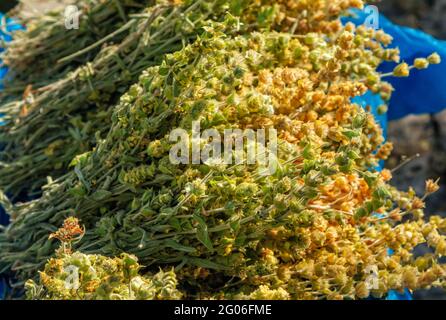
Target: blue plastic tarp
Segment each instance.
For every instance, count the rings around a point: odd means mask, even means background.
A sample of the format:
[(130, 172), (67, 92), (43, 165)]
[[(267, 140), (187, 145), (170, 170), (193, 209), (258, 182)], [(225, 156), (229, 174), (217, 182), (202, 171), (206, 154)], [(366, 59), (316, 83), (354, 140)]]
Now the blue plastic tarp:
[[(390, 101), (388, 115), (388, 120), (393, 120), (398, 119), (410, 114), (415, 114), (436, 113), (441, 111), (446, 108), (446, 90), (444, 81), (446, 73), (446, 41), (441, 41), (419, 30), (396, 25), (391, 22), (383, 15), (379, 13), (378, 20), (378, 27), (394, 38), (390, 48), (399, 48), (401, 52), (401, 60), (406, 62), (411, 65), (416, 58), (423, 57), (427, 57), (435, 51), (441, 56), (443, 63), (436, 65), (431, 65), (427, 70), (411, 70), (411, 75), (407, 78), (402, 78), (390, 77), (386, 79), (395, 89)], [(344, 18), (344, 22), (350, 21), (358, 25), (364, 24), (370, 13), (359, 10), (352, 10), (353, 16)], [(378, 69), (384, 73), (391, 72), (396, 65), (396, 63), (385, 62)]]

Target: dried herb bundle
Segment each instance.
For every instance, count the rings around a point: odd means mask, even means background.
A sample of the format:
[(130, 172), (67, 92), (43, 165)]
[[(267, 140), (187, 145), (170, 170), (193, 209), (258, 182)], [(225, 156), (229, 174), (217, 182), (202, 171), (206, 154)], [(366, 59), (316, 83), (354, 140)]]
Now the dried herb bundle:
[[(109, 258), (99, 255), (87, 255), (77, 252), (68, 254), (62, 254), (50, 259), (45, 268), (39, 275), (40, 280), (36, 283), (32, 279), (25, 284), (27, 299), (34, 300), (172, 300), (181, 298), (181, 293), (176, 289), (177, 281), (174, 271), (160, 271), (152, 275), (147, 274), (143, 276), (137, 275), (140, 268), (136, 256), (124, 254), (116, 258)], [(70, 274), (65, 272), (74, 266), (80, 275), (79, 286), (68, 290), (65, 282)]]
[(40, 272), (38, 284), (32, 280), (25, 282), (26, 294), (27, 299), (52, 300), (148, 300), (181, 299), (181, 293), (176, 289), (177, 279), (173, 270), (166, 272), (161, 270), (153, 275), (139, 276), (140, 266), (136, 257), (128, 254), (123, 254), (118, 258), (109, 258), (98, 255), (88, 255), (71, 251), (71, 244), (82, 230), (76, 218), (69, 218), (64, 222), (64, 226), (51, 236), (60, 239), (63, 246), (57, 250), (56, 257), (49, 260), (44, 271)]
[[(214, 23), (191, 45), (166, 57), (161, 65), (149, 68), (121, 99), (113, 114), (110, 132), (93, 150), (76, 158), (73, 163), (75, 169), (60, 180), (47, 185), (43, 197), (37, 200), (9, 207), (14, 222), (0, 236), (0, 266), (1, 270), (14, 269), (20, 278), (34, 277), (52, 253), (54, 244), (47, 237), (68, 216), (76, 216), (85, 224), (87, 232), (76, 248), (86, 254), (117, 255), (124, 252), (136, 255), (144, 265), (155, 268), (175, 266), (178, 281), (188, 288), (184, 293), (188, 298), (253, 298), (329, 299), (382, 297), (391, 289), (415, 289), (432, 285), (443, 286), (445, 271), (437, 259), (446, 253), (445, 220), (434, 216), (428, 223), (423, 220), (423, 200), (438, 187), (434, 182), (428, 182), (425, 197), (419, 198), (412, 192), (400, 192), (389, 186), (390, 172), (371, 172), (367, 170), (389, 154), (392, 145), (383, 143), (380, 129), (369, 113), (350, 100), (370, 89), (388, 98), (391, 88), (376, 70), (382, 60), (398, 60), (398, 51), (384, 48), (391, 40), (388, 35), (348, 24), (335, 34), (309, 33), (303, 36), (267, 32), (231, 37), (227, 29), (238, 25), (237, 19), (230, 18), (222, 24)], [(170, 162), (169, 151), (173, 145), (168, 134), (177, 127), (191, 131), (192, 121), (199, 121), (202, 129), (213, 128), (220, 132), (227, 128), (277, 128), (279, 141), (278, 160), (279, 170), (268, 176), (259, 175), (256, 165), (177, 165)], [(425, 242), (436, 251), (415, 259), (412, 254), (413, 247)], [(400, 76), (404, 65), (395, 69), (395, 75)], [(439, 63), (434, 54), (426, 62)], [(370, 279), (370, 269), (376, 273), (376, 278)], [(393, 255), (388, 256), (388, 248), (394, 249)]]
[[(110, 108), (137, 78), (143, 69), (158, 64), (163, 54), (174, 52), (193, 40), (203, 31), (202, 27), (207, 25), (207, 21), (222, 21), (228, 13), (241, 17), (241, 32), (268, 29), (304, 34), (311, 31), (321, 31), (327, 34), (338, 32), (341, 25), (338, 19), (343, 10), (353, 6), (360, 7), (363, 3), (357, 0), (317, 1), (276, 1), (273, 5), (268, 1), (256, 1), (236, 0), (232, 1), (212, 0), (188, 1), (177, 4), (166, 2), (149, 8), (146, 13), (133, 18), (135, 22), (134, 31), (118, 45), (104, 48), (92, 62), (78, 69), (63, 79), (49, 85), (30, 102), (26, 99), (13, 102), (0, 106), (1, 112), (5, 114), (6, 126), (0, 128), (0, 143), (5, 145), (4, 151), (0, 153), (0, 189), (11, 194), (12, 198), (26, 190), (31, 195), (39, 194), (41, 186), (45, 184), (48, 175), (55, 179), (67, 172), (67, 168), (72, 158), (77, 155), (89, 150), (95, 144), (97, 132), (106, 133), (109, 127)], [(33, 181), (29, 184), (30, 176)]]
[(7, 44), (7, 50), (2, 56), (2, 60), (11, 70), (2, 93), (3, 97), (7, 97), (11, 95), (21, 95), (29, 85), (34, 91), (45, 90), (43, 87), (62, 77), (67, 73), (93, 59), (105, 43), (121, 42), (132, 25), (127, 23), (130, 15), (141, 11), (149, 4), (155, 1), (115, 0), (83, 0), (74, 2), (79, 11), (79, 23), (77, 29), (67, 29), (66, 25), (65, 8), (60, 9), (41, 16), (28, 18), (20, 21), (28, 29), (16, 33), (13, 41)]

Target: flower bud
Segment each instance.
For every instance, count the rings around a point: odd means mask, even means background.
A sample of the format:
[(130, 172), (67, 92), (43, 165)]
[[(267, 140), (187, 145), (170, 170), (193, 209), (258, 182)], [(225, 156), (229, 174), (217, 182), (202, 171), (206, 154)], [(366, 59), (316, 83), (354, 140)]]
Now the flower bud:
[(412, 209), (414, 210), (421, 209), (425, 208), (425, 204), (420, 198), (416, 197), (415, 197), (412, 202)]
[(402, 220), (402, 216), (399, 208), (392, 210), (389, 214), (389, 218), (393, 220), (394, 221), (400, 221)]
[(163, 156), (164, 152), (164, 148), (160, 140), (155, 140), (151, 142), (150, 143), (147, 149), (147, 154), (155, 158), (159, 158)]
[(416, 58), (414, 62), (414, 67), (417, 69), (422, 70), (420, 69), (425, 69), (429, 67), (429, 63), (427, 59), (423, 58)]
[(379, 106), (377, 110), (378, 114), (381, 115), (386, 114), (388, 110), (388, 106), (384, 104), (383, 104)]
[(440, 256), (446, 256), (446, 241), (443, 237), (443, 239), (440, 239), (437, 244), (435, 253)]
[(441, 58), (439, 54), (438, 53), (434, 53), (430, 55), (427, 59), (430, 64), (440, 64), (441, 62)]
[(402, 275), (404, 285), (408, 288), (413, 290), (417, 288), (418, 281), (417, 277), (417, 273), (416, 269), (411, 269), (409, 268), (405, 270), (404, 271)]
[(282, 266), (278, 268), (277, 274), (279, 279), (285, 282), (289, 281), (291, 278), (292, 273), (291, 272), (288, 266)]
[(439, 189), (438, 181), (434, 181), (431, 179), (430, 179), (426, 181), (426, 185), (425, 190), (426, 194), (431, 194), (437, 192)]
[(400, 64), (393, 70), (393, 75), (396, 77), (407, 77), (410, 75), (410, 71), (409, 66), (407, 63), (404, 62)]

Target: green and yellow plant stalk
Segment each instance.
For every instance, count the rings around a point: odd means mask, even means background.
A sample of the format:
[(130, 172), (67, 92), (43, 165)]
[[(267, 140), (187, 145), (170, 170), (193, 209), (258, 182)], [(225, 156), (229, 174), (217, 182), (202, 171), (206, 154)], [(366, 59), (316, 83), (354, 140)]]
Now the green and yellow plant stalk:
[(241, 18), (240, 29), (233, 32), (245, 33), (257, 30), (289, 31), (297, 35), (320, 31), (332, 35), (340, 30), (339, 15), (351, 6), (362, 7), (362, 2), (357, 0), (317, 1), (257, 1), (237, 0), (231, 1), (211, 0), (163, 1), (148, 8), (144, 13), (132, 16), (127, 23), (133, 25), (132, 33), (125, 38), (121, 43), (103, 48), (94, 60), (79, 68), (62, 79), (48, 85), (30, 99), (21, 99), (0, 105), (0, 111), (4, 114), (6, 125), (0, 128), (0, 143), (6, 147), (0, 154), (0, 189), (10, 194), (14, 200), (20, 194), (27, 193), (31, 196), (40, 194), (40, 189), (47, 181), (47, 176), (55, 180), (67, 173), (72, 158), (89, 150), (95, 145), (97, 139), (108, 131), (112, 107), (117, 103), (119, 97), (135, 82), (142, 71), (150, 66), (160, 64), (163, 54), (178, 51), (199, 36), (209, 21), (223, 21), (228, 13)]

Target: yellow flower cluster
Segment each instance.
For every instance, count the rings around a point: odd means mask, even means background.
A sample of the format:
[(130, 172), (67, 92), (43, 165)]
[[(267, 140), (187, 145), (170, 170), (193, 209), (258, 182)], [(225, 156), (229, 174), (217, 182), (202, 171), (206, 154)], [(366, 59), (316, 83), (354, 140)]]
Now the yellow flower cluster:
[(50, 259), (43, 270), (39, 275), (39, 279), (37, 283), (32, 280), (27, 281), (25, 285), (27, 299), (34, 300), (167, 300), (180, 299), (183, 295), (176, 289), (177, 281), (174, 271), (160, 271), (152, 275), (148, 274), (142, 276), (138, 275), (140, 267), (135, 256), (123, 254), (118, 258), (109, 258), (99, 255), (88, 255), (77, 252), (73, 253), (59, 253), (57, 257)]

